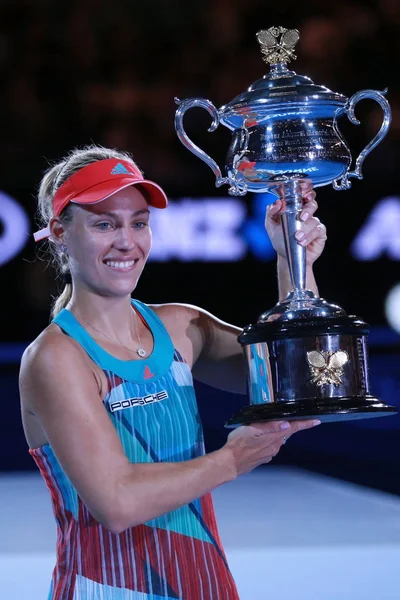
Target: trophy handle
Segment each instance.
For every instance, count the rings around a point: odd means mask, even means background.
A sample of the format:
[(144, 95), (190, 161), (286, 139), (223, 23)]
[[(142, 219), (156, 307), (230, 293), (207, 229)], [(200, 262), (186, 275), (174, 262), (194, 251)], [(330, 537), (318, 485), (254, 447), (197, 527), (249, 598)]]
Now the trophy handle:
[[(391, 122), (391, 111), (390, 106), (387, 100), (384, 96), (388, 90), (386, 89), (381, 92), (373, 90), (363, 90), (356, 93), (349, 99), (344, 108), (350, 121), (357, 126), (361, 122), (355, 117), (354, 108), (359, 101), (368, 98), (374, 100), (382, 107), (384, 115), (380, 129), (373, 139), (367, 145), (357, 158), (355, 164), (355, 169), (350, 172), (346, 172), (342, 178), (333, 181), (333, 186), (335, 190), (349, 189), (351, 186), (350, 177), (356, 177), (362, 180), (362, 165), (366, 157), (382, 140), (386, 135)], [(338, 132), (337, 119), (342, 113), (343, 109), (341, 108), (335, 112), (334, 124), (335, 128)]]
[(182, 101), (175, 97), (175, 102), (179, 107), (176, 112), (175, 117), (175, 128), (179, 139), (185, 147), (209, 166), (215, 175), (216, 180), (215, 184), (217, 188), (225, 184), (231, 185), (228, 191), (229, 195), (236, 195), (241, 196), (246, 194), (247, 190), (247, 185), (243, 182), (239, 182), (230, 177), (222, 177), (221, 170), (215, 161), (208, 155), (190, 140), (183, 127), (183, 118), (186, 111), (191, 108), (198, 107), (206, 109), (213, 119), (208, 131), (212, 132), (218, 127), (220, 120), (218, 111), (214, 105), (207, 99), (188, 99)]

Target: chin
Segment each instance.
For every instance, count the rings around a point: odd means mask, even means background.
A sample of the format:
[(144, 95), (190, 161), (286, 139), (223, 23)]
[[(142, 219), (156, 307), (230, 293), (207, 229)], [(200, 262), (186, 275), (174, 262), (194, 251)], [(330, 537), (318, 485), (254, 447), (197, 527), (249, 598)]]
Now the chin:
[(130, 296), (136, 288), (137, 284), (137, 277), (134, 281), (123, 281), (115, 282), (117, 281), (110, 282), (102, 281), (100, 286), (98, 281), (90, 286), (93, 292), (101, 296), (106, 297), (111, 297), (120, 298)]
[(108, 291), (108, 295), (113, 296), (120, 298), (121, 297), (130, 296), (136, 288), (137, 284), (137, 280), (129, 285), (114, 286), (110, 286), (109, 290)]

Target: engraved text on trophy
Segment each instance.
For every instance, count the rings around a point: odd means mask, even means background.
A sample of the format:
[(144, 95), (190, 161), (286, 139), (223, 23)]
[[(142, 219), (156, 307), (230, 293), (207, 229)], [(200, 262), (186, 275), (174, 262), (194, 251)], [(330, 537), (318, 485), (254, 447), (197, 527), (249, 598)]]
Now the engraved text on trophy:
[[(260, 125), (248, 128), (248, 135), (246, 146), (243, 145), (243, 136), (239, 130), (234, 133), (233, 140), (228, 158), (231, 168), (240, 173), (250, 182), (261, 182), (265, 179), (275, 175), (296, 173), (313, 176), (314, 181), (338, 178), (346, 171), (350, 162), (349, 152), (343, 140), (339, 138), (333, 126), (332, 119), (311, 117), (289, 121), (274, 119)], [(240, 145), (238, 139), (240, 135)]]

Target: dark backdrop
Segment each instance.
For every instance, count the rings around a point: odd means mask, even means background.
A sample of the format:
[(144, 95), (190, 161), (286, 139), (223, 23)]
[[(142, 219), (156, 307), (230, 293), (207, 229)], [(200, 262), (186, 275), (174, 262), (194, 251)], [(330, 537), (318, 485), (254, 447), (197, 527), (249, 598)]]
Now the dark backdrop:
[[(208, 97), (217, 107), (228, 102), (266, 72), (254, 33), (276, 24), (301, 30), (294, 70), (348, 96), (364, 88), (387, 89), (394, 119), (388, 136), (366, 161), (363, 181), (355, 181), (351, 190), (338, 193), (327, 187), (318, 190), (319, 216), (327, 226), (329, 237), (325, 253), (314, 268), (322, 296), (365, 318), (371, 325), (371, 370), (374, 392), (388, 402), (397, 403), (399, 338), (388, 326), (384, 311), (384, 299), (399, 279), (397, 255), (384, 249), (388, 233), (378, 220), (373, 234), (383, 237), (382, 252), (376, 252), (372, 260), (361, 260), (352, 254), (352, 245), (383, 198), (394, 197), (394, 206), (400, 206), (398, 177), (399, 115), (399, 55), (400, 9), (397, 0), (361, 2), (338, 0), (334, 3), (248, 0), (137, 1), (117, 0), (111, 4), (87, 0), (66, 2), (39, 0), (0, 2), (0, 69), (2, 84), (0, 99), (0, 189), (10, 195), (27, 213), (33, 231), (36, 187), (49, 161), (56, 160), (73, 147), (93, 142), (130, 151), (147, 176), (161, 183), (171, 199), (216, 197), (226, 200), (227, 188), (215, 190), (212, 172), (181, 145), (174, 130), (175, 97)], [(21, 351), (48, 323), (51, 300), (60, 285), (43, 252), (34, 245), (29, 230), (20, 251), (0, 267), (2, 331), (0, 380), (2, 406), (0, 426), (0, 469), (32, 469), (21, 430), (16, 380)], [(244, 326), (276, 301), (275, 265), (271, 255), (261, 260), (250, 247), (241, 260), (232, 262), (184, 261), (176, 259), (149, 262), (134, 295), (146, 302), (180, 301), (198, 304), (221, 318)], [(400, 461), (398, 417), (358, 423), (325, 426), (291, 441), (277, 460), (294, 463), (394, 491), (400, 491), (395, 473)], [(221, 424), (244, 399), (199, 386), (198, 392), (209, 449), (222, 444), (226, 434)], [(223, 165), (231, 134), (225, 129), (208, 134), (209, 116), (195, 109), (185, 117), (186, 128), (195, 141)], [(378, 130), (381, 114), (370, 100), (356, 108), (363, 125), (356, 127), (343, 121), (342, 129), (355, 157)], [(255, 201), (250, 194), (243, 199), (249, 221), (254, 217)], [(396, 246), (396, 231), (390, 241)]]

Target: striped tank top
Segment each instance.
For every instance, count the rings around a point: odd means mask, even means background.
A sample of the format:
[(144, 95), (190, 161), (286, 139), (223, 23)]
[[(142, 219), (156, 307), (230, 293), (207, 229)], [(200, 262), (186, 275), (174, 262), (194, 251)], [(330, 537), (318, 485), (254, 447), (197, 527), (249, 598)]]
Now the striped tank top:
[[(117, 534), (110, 531), (94, 519), (64, 472), (49, 443), (31, 451), (50, 492), (57, 526), (56, 566), (53, 573), (48, 600), (239, 600), (219, 537), (211, 495), (206, 495), (178, 509)], [(68, 335), (78, 341), (90, 357), (105, 373), (108, 383), (108, 391), (104, 399), (104, 405), (118, 434), (125, 453), (131, 463), (142, 463), (186, 461), (204, 454), (203, 434), (189, 366), (174, 347), (165, 327), (154, 311), (139, 301), (133, 300), (131, 304), (153, 334), (154, 348), (148, 359), (125, 361), (116, 358), (100, 347), (67, 309), (62, 310), (53, 321)]]

